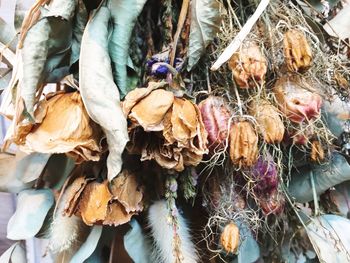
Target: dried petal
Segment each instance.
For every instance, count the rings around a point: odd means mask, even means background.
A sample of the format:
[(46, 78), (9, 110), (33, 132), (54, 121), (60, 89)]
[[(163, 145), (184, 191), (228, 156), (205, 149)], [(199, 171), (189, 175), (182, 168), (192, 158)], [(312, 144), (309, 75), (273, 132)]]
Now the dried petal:
[(237, 251), (239, 244), (240, 235), (239, 230), (235, 223), (231, 222), (224, 227), (224, 229), (221, 234), (220, 238), (220, 242), (222, 246), (227, 253), (231, 253), (235, 254)]
[(319, 163), (323, 161), (325, 157), (324, 152), (324, 151), (320, 142), (318, 141), (313, 141), (311, 145), (311, 160)]
[(108, 211), (105, 218), (103, 222), (104, 225), (116, 226), (124, 224), (130, 221), (132, 216), (136, 213), (128, 213), (125, 211), (125, 207), (117, 201), (115, 201), (108, 205)]
[(79, 199), (88, 182), (85, 177), (77, 177), (73, 182), (67, 189), (65, 193), (66, 197), (66, 203), (64, 209), (64, 214), (68, 216), (72, 216), (75, 212), (78, 204)]
[(277, 215), (282, 213), (284, 209), (285, 201), (285, 199), (283, 195), (276, 190), (273, 193), (265, 195), (259, 196), (259, 204), (264, 214), (267, 215), (273, 214)]

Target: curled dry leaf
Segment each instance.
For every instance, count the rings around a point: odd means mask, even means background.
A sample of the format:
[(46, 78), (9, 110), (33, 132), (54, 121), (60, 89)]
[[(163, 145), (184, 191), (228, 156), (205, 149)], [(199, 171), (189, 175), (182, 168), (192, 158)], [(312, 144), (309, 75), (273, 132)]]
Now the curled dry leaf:
[(278, 112), (277, 108), (276, 108), (266, 100), (261, 100), (257, 103), (252, 103), (250, 111), (250, 115), (254, 116), (259, 125), (259, 130), (263, 137), (265, 142), (269, 144), (280, 143), (283, 139), (285, 128), (281, 118)]
[(320, 142), (316, 140), (311, 143), (311, 160), (319, 163), (323, 161), (325, 157), (324, 151)]
[[(161, 166), (165, 168), (180, 171), (184, 170), (185, 166), (194, 165), (198, 165), (202, 158), (203, 154), (207, 153), (206, 142), (207, 144), (207, 136), (201, 116), (201, 114), (197, 106), (188, 100), (174, 97), (173, 93), (163, 90), (154, 90), (150, 91), (135, 89), (128, 94), (123, 104), (124, 112), (128, 112), (132, 123), (129, 129), (131, 136), (131, 140), (128, 146), (129, 152), (141, 155), (141, 161), (154, 160)], [(138, 103), (133, 102), (139, 100)]]
[(132, 173), (125, 170), (123, 170), (122, 173), (112, 180), (110, 186), (110, 191), (113, 196), (113, 200), (117, 200), (124, 206), (124, 210), (128, 213), (133, 212), (138, 212), (142, 211), (143, 207), (142, 201), (143, 197), (143, 194), (137, 182), (135, 174)]
[(88, 182), (85, 177), (77, 177), (67, 189), (66, 192), (66, 203), (64, 209), (64, 214), (68, 216), (72, 216), (76, 211), (77, 206), (82, 193), (84, 190)]
[(239, 245), (239, 241), (240, 237), (239, 229), (235, 223), (231, 222), (225, 226), (221, 234), (220, 238), (220, 242), (222, 246), (227, 253), (231, 253), (235, 254), (237, 251)]
[(34, 126), (26, 137), (25, 142), (21, 149), (26, 152), (55, 153), (67, 153), (76, 157), (77, 162), (88, 160), (98, 161), (101, 153), (101, 148), (99, 145), (101, 138), (101, 132), (97, 125), (89, 118), (80, 95), (77, 91), (70, 93), (62, 93), (56, 94), (42, 102), (42, 106), (36, 112), (36, 119), (42, 118), (42, 121)]
[(111, 201), (112, 196), (109, 190), (107, 180), (102, 183), (95, 181), (90, 183), (86, 186), (84, 190), (81, 198), (79, 202), (78, 215), (79, 213), (86, 225), (91, 225), (103, 222), (107, 215), (108, 211), (108, 206), (110, 199)]
[(246, 121), (238, 121), (231, 126), (229, 138), (230, 142), (230, 157), (232, 162), (236, 165), (249, 167), (255, 164), (257, 160), (258, 156), (258, 137), (256, 132), (250, 122)]
[(267, 70), (267, 62), (265, 57), (258, 45), (254, 42), (249, 42), (243, 43), (239, 51), (239, 52), (234, 53), (230, 59), (228, 64), (231, 69), (233, 73), (234, 78), (239, 87), (243, 88), (247, 88), (255, 86), (255, 82), (259, 84), (263, 83)]
[(273, 89), (275, 96), (277, 100), (279, 109), (285, 114), (287, 118), (296, 123), (300, 123), (306, 120), (310, 120), (316, 118), (320, 115), (320, 110), (322, 103), (322, 99), (310, 86), (306, 81), (296, 77), (283, 77), (278, 80), (275, 85)]
[(232, 114), (228, 105), (226, 101), (221, 97), (214, 96), (210, 96), (201, 102), (198, 106), (201, 112), (201, 114), (205, 128), (208, 134), (208, 144), (210, 150), (219, 150), (225, 148), (225, 142), (228, 137), (229, 131), (229, 121)]
[(294, 71), (298, 72), (303, 71), (310, 67), (312, 59), (312, 52), (310, 47), (303, 32), (299, 30), (295, 29), (290, 29), (285, 33), (284, 38), (284, 53), (286, 61), (287, 66), (290, 71)]

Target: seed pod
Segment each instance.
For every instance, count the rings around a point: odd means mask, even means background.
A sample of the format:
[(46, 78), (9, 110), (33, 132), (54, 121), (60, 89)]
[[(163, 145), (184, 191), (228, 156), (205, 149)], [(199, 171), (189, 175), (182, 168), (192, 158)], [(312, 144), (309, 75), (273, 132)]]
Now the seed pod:
[(210, 96), (201, 102), (198, 106), (201, 112), (202, 117), (205, 128), (208, 134), (208, 142), (210, 150), (219, 150), (224, 148), (225, 144), (225, 140), (227, 139), (229, 132), (229, 120), (231, 116), (230, 108), (228, 106), (226, 102), (223, 98), (215, 96)]
[(260, 131), (266, 143), (271, 144), (276, 143), (280, 143), (283, 139), (284, 134), (285, 130), (282, 120), (279, 114), (277, 109), (267, 101), (263, 100), (257, 104), (252, 104), (251, 111), (250, 109), (250, 114), (255, 117), (259, 125)]
[(257, 160), (258, 154), (258, 137), (256, 132), (252, 126), (248, 121), (238, 121), (231, 126), (229, 138), (230, 142), (230, 157), (232, 162), (236, 165), (249, 167), (255, 164)]
[(316, 140), (312, 142), (311, 147), (311, 160), (319, 163), (323, 161), (325, 157), (324, 155), (324, 151), (320, 142)]
[(240, 238), (239, 229), (235, 223), (231, 222), (225, 226), (223, 232), (221, 233), (220, 242), (222, 246), (227, 253), (231, 253), (235, 254), (237, 251), (239, 244), (239, 236)]
[(320, 109), (322, 104), (322, 99), (311, 87), (307, 82), (301, 79), (293, 77), (286, 77), (278, 80), (275, 85), (273, 89), (274, 93), (277, 100), (279, 109), (285, 114), (287, 118), (296, 123), (300, 123), (305, 120), (309, 120), (318, 117), (320, 113)]
[(300, 30), (292, 29), (286, 32), (284, 36), (284, 53), (286, 61), (287, 66), (290, 71), (299, 72), (304, 71), (309, 68), (312, 60), (312, 54), (311, 49), (308, 43), (304, 34)]
[(259, 204), (264, 214), (267, 215), (273, 214), (278, 215), (282, 213), (284, 209), (285, 201), (285, 199), (283, 195), (278, 192), (278, 190), (277, 190), (270, 194), (266, 194), (258, 197), (259, 199)]
[(267, 71), (267, 62), (265, 57), (261, 51), (258, 45), (254, 42), (248, 42), (243, 44), (239, 52), (233, 54), (228, 63), (233, 73), (234, 78), (237, 84), (242, 88), (246, 88), (253, 87), (256, 82), (260, 84), (263, 82)]

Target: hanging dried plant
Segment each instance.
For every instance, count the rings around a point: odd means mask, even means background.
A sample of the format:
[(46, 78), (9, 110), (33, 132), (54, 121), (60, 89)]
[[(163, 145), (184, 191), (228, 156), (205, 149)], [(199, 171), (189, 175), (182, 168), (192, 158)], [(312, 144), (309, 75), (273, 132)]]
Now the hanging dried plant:
[(89, 117), (85, 109), (79, 92), (74, 92), (70, 93), (61, 93), (48, 95), (45, 100), (41, 102), (35, 113), (36, 119), (42, 121), (34, 126), (25, 138), (25, 143), (21, 148), (24, 152), (57, 153), (66, 153), (74, 157), (78, 163), (87, 160), (95, 161), (99, 160), (102, 150), (100, 146), (100, 142), (102, 134), (99, 128)]
[(278, 80), (275, 85), (273, 89), (277, 100), (279, 109), (284, 113), (286, 117), (292, 121), (292, 122), (299, 123), (305, 120), (310, 120), (319, 116), (322, 103), (322, 99), (315, 91), (307, 81), (297, 77), (283, 77)]
[(325, 159), (325, 154), (321, 144), (320, 141), (319, 141), (316, 140), (311, 143), (311, 160), (314, 162), (320, 163), (321, 162)]
[(198, 106), (201, 112), (202, 117), (205, 128), (208, 134), (208, 146), (211, 151), (215, 151), (223, 149), (225, 146), (225, 141), (227, 140), (229, 132), (229, 121), (231, 117), (231, 111), (226, 101), (221, 97), (214, 96), (210, 96), (201, 102), (200, 102)]
[(267, 215), (273, 214), (277, 215), (282, 213), (284, 209), (285, 203), (285, 199), (283, 195), (277, 190), (269, 194), (259, 196), (259, 204), (264, 214)]
[(230, 142), (230, 157), (232, 162), (236, 165), (249, 167), (255, 164), (257, 160), (258, 156), (258, 138), (257, 133), (254, 129), (251, 123), (247, 121), (238, 121), (232, 125), (229, 138)]
[(283, 139), (284, 134), (285, 130), (284, 125), (277, 109), (271, 104), (265, 100), (261, 100), (257, 103), (251, 103), (250, 115), (254, 116), (259, 125), (259, 130), (262, 135), (265, 142), (269, 144), (280, 143)]
[(312, 52), (310, 47), (303, 32), (297, 29), (290, 29), (285, 33), (284, 38), (284, 53), (286, 61), (287, 66), (290, 71), (300, 72), (304, 71), (310, 67), (312, 59)]
[(263, 84), (267, 70), (267, 63), (266, 59), (259, 46), (254, 42), (249, 41), (243, 44), (238, 52), (233, 54), (229, 61), (229, 66), (231, 69), (235, 80), (239, 87), (244, 88), (254, 87), (256, 84), (254, 83)]
[(239, 244), (240, 235), (239, 230), (239, 229), (235, 223), (231, 222), (225, 226), (221, 234), (220, 238), (220, 242), (225, 251), (228, 253), (236, 254)]

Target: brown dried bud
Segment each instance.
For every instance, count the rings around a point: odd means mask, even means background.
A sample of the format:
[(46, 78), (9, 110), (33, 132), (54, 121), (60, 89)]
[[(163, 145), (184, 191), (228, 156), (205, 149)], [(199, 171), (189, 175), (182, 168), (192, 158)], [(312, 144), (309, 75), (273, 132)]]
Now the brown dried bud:
[(251, 106), (250, 115), (254, 116), (259, 125), (260, 131), (266, 143), (271, 144), (276, 143), (280, 143), (283, 139), (284, 134), (285, 130), (282, 120), (278, 112), (277, 108), (276, 108), (266, 100), (263, 100), (253, 104)]
[(312, 59), (312, 52), (304, 34), (300, 30), (292, 29), (286, 32), (284, 36), (284, 52), (287, 66), (290, 71), (295, 71), (295, 72), (307, 70), (310, 66)]
[(258, 137), (256, 132), (252, 126), (248, 121), (240, 121), (233, 124), (230, 131), (230, 157), (232, 162), (236, 165), (249, 167), (255, 164), (257, 160), (258, 154)]
[(325, 157), (324, 155), (324, 151), (320, 142), (318, 141), (313, 141), (311, 145), (311, 160), (319, 163), (323, 161)]
[(222, 246), (227, 253), (231, 253), (235, 254), (237, 251), (239, 244), (239, 240), (240, 236), (239, 229), (236, 225), (235, 223), (231, 222), (225, 226), (223, 232), (221, 233), (220, 242)]
[(285, 203), (285, 199), (283, 195), (276, 190), (273, 193), (259, 197), (259, 204), (264, 214), (267, 215), (273, 214), (278, 215), (282, 213), (284, 209)]
[(202, 117), (205, 128), (208, 134), (208, 140), (209, 148), (217, 150), (223, 149), (225, 145), (225, 140), (227, 139), (229, 132), (229, 120), (231, 116), (230, 108), (228, 106), (226, 102), (223, 98), (214, 96), (210, 96), (201, 102), (198, 106), (201, 112)]
[(318, 117), (320, 113), (320, 109), (322, 104), (322, 99), (317, 93), (313, 91), (312, 87), (305, 81), (301, 79), (292, 77), (282, 78), (277, 81), (273, 89), (278, 105), (279, 109), (293, 122), (298, 123)]
[(261, 84), (264, 80), (267, 70), (267, 62), (265, 57), (261, 51), (258, 45), (254, 42), (248, 42), (243, 44), (239, 52), (233, 54), (228, 63), (229, 66), (233, 72), (233, 75), (236, 82), (241, 88), (248, 88), (254, 86), (256, 82)]

